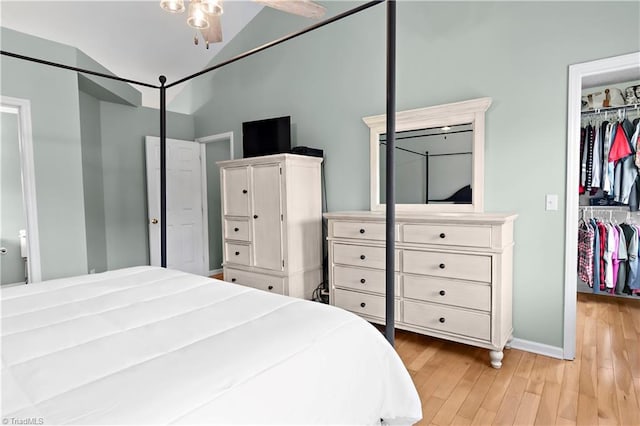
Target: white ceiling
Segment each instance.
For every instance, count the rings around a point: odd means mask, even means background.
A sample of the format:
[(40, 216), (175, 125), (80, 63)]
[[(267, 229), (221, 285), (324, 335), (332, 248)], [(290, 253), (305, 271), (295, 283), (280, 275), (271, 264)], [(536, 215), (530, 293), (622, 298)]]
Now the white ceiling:
[[(206, 50), (202, 41), (196, 47), (193, 42), (195, 31), (186, 24), (186, 13), (176, 15), (166, 12), (159, 7), (159, 0), (129, 1), (40, 1), (22, 0), (18, 1), (0, 0), (0, 25), (15, 30), (76, 47), (114, 73), (122, 77), (158, 85), (159, 74), (166, 75), (169, 83), (198, 71), (205, 67), (227, 42), (243, 29), (252, 18), (262, 9), (262, 5), (249, 1), (225, 0), (222, 21), (224, 42), (213, 44)], [(136, 86), (142, 93), (144, 106), (159, 107), (158, 90)], [(168, 101), (180, 92), (176, 89), (167, 91)]]

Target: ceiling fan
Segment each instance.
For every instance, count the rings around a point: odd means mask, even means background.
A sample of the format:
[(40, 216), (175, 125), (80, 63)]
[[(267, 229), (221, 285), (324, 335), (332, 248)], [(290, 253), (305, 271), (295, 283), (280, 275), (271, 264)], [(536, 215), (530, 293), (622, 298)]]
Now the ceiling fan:
[[(200, 31), (206, 47), (208, 49), (210, 43), (222, 42), (222, 32), (220, 16), (224, 13), (222, 0), (190, 0), (189, 5), (188, 16), (187, 21), (188, 25)], [(258, 3), (289, 13), (309, 18), (318, 19), (325, 15), (326, 9), (320, 5), (311, 0), (252, 0)], [(185, 11), (185, 4), (184, 0), (161, 0), (160, 3), (161, 8), (172, 13), (181, 13)], [(194, 38), (194, 44), (198, 45), (199, 41), (198, 33)]]

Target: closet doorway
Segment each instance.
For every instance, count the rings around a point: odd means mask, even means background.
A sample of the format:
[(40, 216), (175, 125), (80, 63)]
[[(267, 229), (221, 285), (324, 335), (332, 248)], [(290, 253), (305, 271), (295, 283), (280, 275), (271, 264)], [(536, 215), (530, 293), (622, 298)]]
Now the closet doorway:
[(0, 100), (1, 126), (2, 131), (0, 149), (0, 266), (1, 275), (0, 284), (6, 285), (27, 283), (41, 281), (40, 257), (36, 199), (30, 102), (27, 100), (2, 96)]
[(564, 322), (563, 356), (566, 359), (574, 359), (576, 352), (576, 312), (577, 290), (577, 251), (579, 212), (579, 195), (577, 189), (579, 187), (581, 170), (580, 166), (581, 112), (582, 90), (586, 87), (603, 86), (618, 82), (640, 80), (640, 51), (630, 54), (573, 65), (569, 67), (568, 106), (566, 200), (565, 273)]

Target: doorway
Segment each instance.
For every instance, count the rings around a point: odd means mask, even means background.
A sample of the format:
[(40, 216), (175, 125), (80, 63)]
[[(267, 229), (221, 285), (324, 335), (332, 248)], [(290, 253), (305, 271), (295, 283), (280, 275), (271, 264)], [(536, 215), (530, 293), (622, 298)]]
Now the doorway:
[(604, 85), (614, 81), (631, 80), (640, 73), (640, 52), (578, 64), (569, 66), (568, 107), (566, 201), (565, 234), (565, 277), (563, 359), (574, 359), (576, 350), (576, 312), (577, 290), (577, 253), (576, 246), (578, 238), (578, 204), (579, 166), (581, 110), (582, 87), (588, 85), (595, 85), (596, 81)]
[(232, 131), (196, 139), (201, 145), (203, 167), (205, 183), (203, 187), (203, 194), (205, 217), (208, 223), (208, 232), (204, 235), (207, 239), (209, 258), (208, 263), (208, 276), (220, 274), (222, 270), (223, 249), (222, 244), (222, 220), (221, 209), (220, 176), (219, 168), (215, 162), (234, 159), (234, 136)]
[(1, 126), (2, 130), (0, 152), (0, 267), (1, 273), (0, 284), (5, 285), (28, 283), (41, 281), (40, 257), (34, 170), (30, 101), (3, 96), (0, 98)]

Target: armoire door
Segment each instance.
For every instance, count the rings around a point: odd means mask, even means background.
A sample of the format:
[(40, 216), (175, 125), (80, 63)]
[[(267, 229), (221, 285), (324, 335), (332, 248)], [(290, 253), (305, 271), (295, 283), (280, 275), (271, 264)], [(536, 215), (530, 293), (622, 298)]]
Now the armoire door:
[(253, 233), (254, 267), (283, 271), (281, 204), (281, 175), (279, 164), (268, 164), (252, 166), (253, 198)]
[(224, 205), (223, 206), (223, 214), (226, 216), (249, 216), (249, 167), (242, 167), (222, 168), (222, 185)]

